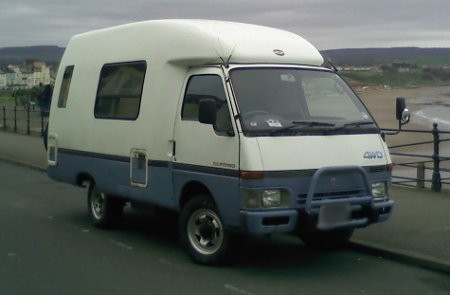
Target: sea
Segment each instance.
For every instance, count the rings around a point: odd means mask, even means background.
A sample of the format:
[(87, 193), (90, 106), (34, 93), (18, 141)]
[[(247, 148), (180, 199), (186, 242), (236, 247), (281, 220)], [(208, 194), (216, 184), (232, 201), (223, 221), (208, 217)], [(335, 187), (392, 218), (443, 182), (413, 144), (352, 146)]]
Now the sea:
[[(407, 107), (411, 108), (411, 123), (414, 123), (414, 127), (406, 125), (404, 129), (417, 129), (420, 125), (422, 130), (432, 130), (434, 123), (437, 123), (440, 131), (450, 132), (450, 92), (446, 93), (441, 91), (428, 91), (421, 96), (419, 95), (415, 98), (406, 100)], [(450, 161), (441, 158), (440, 168), (440, 172), (442, 187), (446, 189), (450, 189)], [(401, 181), (404, 179), (396, 177), (407, 177), (416, 178), (417, 172), (415, 168), (397, 166), (394, 172), (394, 181)], [(450, 158), (450, 141), (442, 141), (439, 146), (439, 152), (441, 157)], [(420, 154), (433, 155), (433, 145), (426, 145), (418, 147), (414, 154)], [(432, 170), (425, 170), (425, 179), (432, 180)], [(394, 162), (404, 162), (406, 158), (393, 156)], [(450, 139), (450, 134), (441, 134), (438, 136), (442, 139)], [(426, 187), (430, 187), (432, 182), (426, 182)], [(432, 162), (426, 165), (432, 168)], [(409, 159), (405, 162), (414, 161), (414, 159)], [(403, 152), (399, 150), (397, 152)]]
[(438, 129), (442, 131), (450, 131), (450, 93), (445, 94), (439, 93), (432, 94), (428, 93), (426, 97), (418, 97), (411, 100), (407, 100), (407, 105), (414, 105), (415, 110), (411, 114), (411, 122), (421, 125), (428, 128), (432, 128), (433, 123), (438, 123)]

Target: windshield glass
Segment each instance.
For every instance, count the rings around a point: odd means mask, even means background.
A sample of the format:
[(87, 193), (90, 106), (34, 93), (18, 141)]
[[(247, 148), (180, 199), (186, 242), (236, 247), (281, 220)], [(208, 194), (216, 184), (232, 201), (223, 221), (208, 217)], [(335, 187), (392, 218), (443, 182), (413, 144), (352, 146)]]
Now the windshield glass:
[(277, 135), (296, 135), (300, 133), (311, 134), (318, 133), (322, 134), (327, 133), (359, 133), (378, 132), (378, 128), (367, 110), (347, 84), (336, 74), (332, 72), (306, 69), (282, 68), (238, 68), (231, 71), (231, 80), (239, 108), (242, 127), (245, 134), (250, 136)]

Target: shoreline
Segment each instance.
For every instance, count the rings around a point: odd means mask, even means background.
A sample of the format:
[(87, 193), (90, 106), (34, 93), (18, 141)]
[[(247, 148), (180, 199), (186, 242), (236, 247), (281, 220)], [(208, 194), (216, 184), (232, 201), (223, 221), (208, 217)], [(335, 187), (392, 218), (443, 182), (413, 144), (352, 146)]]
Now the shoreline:
[[(448, 97), (450, 103), (450, 86), (426, 86), (414, 88), (402, 88), (382, 89), (359, 92), (358, 94), (377, 122), (380, 128), (398, 129), (398, 122), (395, 117), (395, 106), (397, 97), (404, 97), (406, 100), (406, 104), (411, 113), (412, 121), (402, 127), (402, 129), (409, 130), (414, 130), (431, 131), (433, 127), (431, 121), (429, 126), (414, 121), (414, 112), (418, 111), (426, 105), (436, 102), (436, 98)], [(388, 145), (395, 145), (432, 140), (431, 133), (416, 133), (404, 132), (397, 135), (385, 137)]]
[[(442, 98), (448, 98), (448, 103), (450, 103), (450, 86), (424, 86), (426, 87), (382, 89), (359, 92), (358, 94), (377, 122), (380, 128), (398, 129), (398, 122), (395, 117), (395, 111), (396, 97), (405, 97), (407, 108), (411, 111), (412, 121), (402, 127), (405, 130), (419, 130), (427, 133), (409, 132), (402, 132), (396, 135), (386, 135), (386, 142), (389, 147), (394, 146), (420, 142), (433, 141), (432, 129), (433, 127), (431, 121), (428, 126), (419, 120), (414, 120), (414, 113), (430, 105), (442, 106)], [(433, 144), (425, 144), (413, 146), (397, 148), (391, 149), (391, 152), (422, 154), (429, 156), (433, 154)], [(396, 163), (417, 162), (417, 161), (432, 160), (423, 158), (398, 156), (392, 156)], [(450, 142), (444, 142), (439, 145), (440, 151), (440, 156), (450, 157)], [(450, 161), (440, 163), (442, 167), (450, 167)], [(450, 138), (450, 135), (440, 135), (440, 139)], [(449, 131), (448, 128), (439, 128), (438, 124), (438, 128), (443, 131)], [(432, 166), (431, 162), (426, 166)]]

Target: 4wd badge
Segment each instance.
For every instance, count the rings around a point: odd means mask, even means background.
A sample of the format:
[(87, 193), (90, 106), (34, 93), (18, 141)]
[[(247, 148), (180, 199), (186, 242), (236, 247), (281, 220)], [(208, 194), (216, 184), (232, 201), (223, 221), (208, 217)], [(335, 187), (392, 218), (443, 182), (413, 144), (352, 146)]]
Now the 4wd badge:
[(380, 151), (366, 151), (363, 156), (364, 159), (379, 159), (383, 158), (383, 153)]

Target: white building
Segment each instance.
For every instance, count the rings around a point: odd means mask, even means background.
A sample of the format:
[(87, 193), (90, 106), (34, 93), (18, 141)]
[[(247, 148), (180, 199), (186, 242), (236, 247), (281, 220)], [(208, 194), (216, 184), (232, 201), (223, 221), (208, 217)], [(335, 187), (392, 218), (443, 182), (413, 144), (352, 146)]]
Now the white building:
[(27, 89), (32, 88), (36, 86), (50, 84), (51, 82), (50, 72), (50, 68), (44, 62), (36, 61), (31, 61), (22, 66), (10, 65), (7, 68), (0, 72), (0, 89), (10, 88), (13, 89)]
[(1, 70), (0, 71), (0, 89), (2, 89), (6, 88), (7, 84), (5, 72)]

